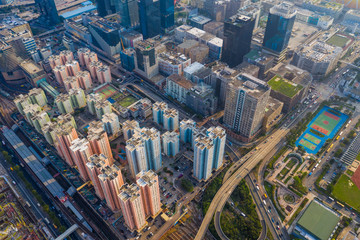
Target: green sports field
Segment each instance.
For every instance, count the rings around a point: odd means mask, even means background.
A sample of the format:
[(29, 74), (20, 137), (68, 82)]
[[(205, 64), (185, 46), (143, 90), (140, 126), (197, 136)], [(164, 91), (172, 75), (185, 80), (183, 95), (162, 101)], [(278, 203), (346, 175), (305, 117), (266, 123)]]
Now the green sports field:
[(346, 203), (358, 211), (360, 211), (360, 200), (359, 202), (360, 196), (360, 191), (356, 186), (351, 180), (349, 177), (343, 174), (335, 185), (332, 193), (336, 199), (337, 199)]
[(130, 95), (127, 96), (118, 102), (119, 105), (125, 108), (136, 102), (137, 100), (136, 98)]
[(321, 141), (321, 140), (307, 133), (306, 133), (304, 137), (303, 138), (312, 142), (318, 145)]
[(112, 96), (117, 93), (117, 90), (112, 87), (113, 86), (107, 85), (106, 86), (97, 90), (96, 91), (96, 92), (101, 94), (102, 97), (106, 99)]
[(302, 139), (301, 139), (299, 143), (304, 146), (312, 150), (313, 150), (318, 146), (306, 140)]
[(327, 40), (328, 45), (329, 44), (343, 48), (344, 48), (350, 39), (349, 39), (345, 36), (340, 35), (336, 34), (334, 35)]
[(340, 121), (340, 117), (337, 116), (331, 113), (325, 111), (315, 119), (315, 120), (310, 127), (313, 129), (318, 131), (327, 136), (329, 136), (335, 128), (339, 121)]

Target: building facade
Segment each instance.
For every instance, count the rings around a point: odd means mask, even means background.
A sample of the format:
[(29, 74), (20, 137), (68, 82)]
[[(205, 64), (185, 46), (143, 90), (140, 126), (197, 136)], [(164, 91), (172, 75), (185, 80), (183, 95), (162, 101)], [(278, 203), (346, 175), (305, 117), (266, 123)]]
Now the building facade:
[(228, 84), (228, 94), (226, 95), (226, 99), (224, 115), (224, 124), (236, 133), (248, 138), (253, 137), (261, 128), (265, 112), (265, 108), (270, 94), (270, 89), (266, 82), (260, 80), (247, 74), (241, 74), (237, 79)]
[(230, 68), (238, 65), (243, 62), (243, 58), (251, 49), (252, 34), (255, 24), (255, 20), (247, 16), (243, 15), (236, 15), (227, 20), (224, 24), (224, 37), (222, 57), (222, 61), (228, 64)]

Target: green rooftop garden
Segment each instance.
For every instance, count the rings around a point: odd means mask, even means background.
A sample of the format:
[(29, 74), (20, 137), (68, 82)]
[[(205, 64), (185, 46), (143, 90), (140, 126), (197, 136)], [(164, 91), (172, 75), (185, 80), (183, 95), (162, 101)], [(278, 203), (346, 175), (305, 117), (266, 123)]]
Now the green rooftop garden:
[(303, 86), (291, 82), (277, 75), (273, 77), (268, 83), (272, 90), (279, 92), (284, 95), (291, 98), (295, 96), (303, 87)]

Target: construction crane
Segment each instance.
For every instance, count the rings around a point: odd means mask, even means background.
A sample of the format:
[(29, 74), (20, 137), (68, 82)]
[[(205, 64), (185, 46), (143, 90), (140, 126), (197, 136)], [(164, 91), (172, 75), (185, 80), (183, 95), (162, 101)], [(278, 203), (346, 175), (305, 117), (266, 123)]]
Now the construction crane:
[(124, 52), (125, 50), (122, 38), (121, 39), (121, 43), (123, 50)]

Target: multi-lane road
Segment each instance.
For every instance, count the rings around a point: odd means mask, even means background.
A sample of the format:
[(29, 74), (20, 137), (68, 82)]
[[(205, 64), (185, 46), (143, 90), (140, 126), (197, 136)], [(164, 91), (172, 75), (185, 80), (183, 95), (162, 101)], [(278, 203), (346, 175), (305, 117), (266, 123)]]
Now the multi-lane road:
[(266, 141), (266, 140), (259, 145), (257, 150), (251, 151), (238, 161), (228, 170), (227, 175), (227, 179), (224, 178), (223, 184), (213, 199), (205, 216), (198, 232), (194, 240), (199, 240), (203, 238), (210, 223), (216, 211), (217, 212), (221, 213), (221, 212), (228, 198), (229, 198), (233, 191), (243, 178), (265, 157), (269, 151), (271, 151), (282, 139), (289, 131), (289, 129), (285, 127), (281, 127), (268, 138), (272, 141)]
[[(250, 173), (252, 169), (268, 155), (275, 148), (280, 148), (283, 142), (283, 138), (287, 135), (293, 125), (298, 122), (301, 118), (308, 110), (306, 107), (301, 113), (296, 115), (294, 119), (290, 119), (283, 124), (279, 129), (275, 131), (267, 138), (258, 144), (256, 148), (251, 151), (241, 158), (237, 157), (238, 160), (232, 165), (226, 173), (223, 180), (223, 184), (213, 199), (194, 240), (199, 240), (204, 238), (207, 229), (215, 213), (216, 220), (220, 223), (220, 217), (223, 207), (235, 188), (246, 175)], [(283, 228), (275, 233), (278, 238), (281, 233), (285, 238), (289, 235), (283, 233), (285, 233)], [(313, 109), (317, 109), (315, 105)]]

